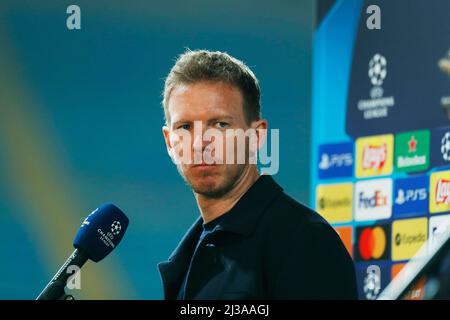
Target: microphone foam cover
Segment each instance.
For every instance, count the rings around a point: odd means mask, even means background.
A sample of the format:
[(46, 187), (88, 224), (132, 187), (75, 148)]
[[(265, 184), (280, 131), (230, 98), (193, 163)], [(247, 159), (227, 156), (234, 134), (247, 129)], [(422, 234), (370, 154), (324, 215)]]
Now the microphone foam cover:
[(73, 244), (75, 248), (82, 250), (89, 258), (95, 262), (99, 261), (106, 257), (120, 242), (129, 224), (129, 220), (125, 214), (117, 207), (111, 203), (105, 203), (92, 212), (83, 222), (75, 237)]

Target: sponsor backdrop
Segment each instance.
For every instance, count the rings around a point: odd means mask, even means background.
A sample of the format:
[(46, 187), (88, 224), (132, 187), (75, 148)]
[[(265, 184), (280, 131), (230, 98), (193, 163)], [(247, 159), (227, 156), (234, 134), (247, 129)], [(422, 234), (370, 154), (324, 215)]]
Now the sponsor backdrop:
[[(405, 1), (377, 1), (343, 0), (329, 1), (317, 24), (314, 52), (312, 159), (311, 181), (312, 185), (311, 201), (315, 207), (336, 229), (354, 259), (357, 273), (359, 298), (364, 299), (376, 299), (379, 294), (429, 238), (431, 248), (443, 230), (450, 227), (450, 115), (447, 111), (449, 106), (450, 80), (446, 69), (450, 64), (450, 39), (441, 36), (443, 30), (450, 30), (450, 22), (447, 15), (450, 10), (450, 1), (415, 1), (412, 7)], [(370, 4), (380, 7), (381, 30), (369, 30), (366, 22), (370, 15), (365, 12)], [(419, 285), (408, 298), (419, 299), (423, 296), (423, 288)]]
[[(263, 114), (269, 121), (270, 128), (280, 128), (280, 172), (274, 177), (294, 197), (307, 203), (309, 196), (310, 70), (313, 23), (313, 0), (291, 0), (276, 4), (273, 0), (227, 1), (190, 0), (160, 1), (107, 1), (1, 0), (0, 5), (0, 222), (1, 232), (0, 251), (0, 299), (34, 299), (72, 251), (72, 241), (83, 219), (102, 202), (111, 201), (123, 210), (130, 219), (130, 224), (122, 242), (112, 254), (97, 264), (90, 262), (82, 268), (81, 290), (72, 292), (77, 299), (160, 299), (164, 295), (156, 264), (167, 258), (199, 213), (194, 198), (168, 157), (161, 131), (163, 113), (160, 103), (163, 80), (173, 63), (173, 59), (187, 47), (226, 51), (242, 59), (252, 67), (261, 82)], [(78, 4), (81, 10), (81, 30), (69, 31), (66, 27), (66, 9), (71, 4)]]

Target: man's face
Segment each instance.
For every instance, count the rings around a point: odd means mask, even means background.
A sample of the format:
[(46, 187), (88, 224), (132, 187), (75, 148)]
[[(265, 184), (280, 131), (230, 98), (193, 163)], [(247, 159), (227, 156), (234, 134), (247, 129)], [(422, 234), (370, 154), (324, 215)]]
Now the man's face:
[[(243, 105), (242, 93), (234, 86), (221, 82), (202, 81), (191, 84), (184, 84), (178, 85), (172, 90), (168, 104), (169, 120), (168, 126), (163, 128), (163, 131), (168, 149), (172, 157), (177, 157), (174, 153), (174, 144), (171, 135), (177, 135), (189, 133), (192, 138), (188, 143), (185, 139), (180, 140), (184, 147), (190, 149), (192, 162), (188, 164), (184, 163), (177, 163), (177, 169), (186, 181), (196, 193), (209, 197), (220, 197), (225, 194), (235, 186), (248, 164), (226, 164), (226, 145), (231, 142), (225, 136), (225, 129), (239, 129), (247, 130), (249, 126), (246, 121)], [(211, 148), (211, 141), (204, 141), (203, 134), (206, 130), (213, 128), (223, 132), (222, 145), (222, 152), (216, 154), (222, 154), (223, 164), (215, 164), (209, 165), (205, 163), (204, 158), (200, 163), (194, 162), (194, 153), (205, 152), (205, 148)], [(194, 130), (194, 123), (202, 125), (202, 131)], [(218, 150), (212, 150), (213, 155)], [(235, 149), (240, 146), (235, 145)]]

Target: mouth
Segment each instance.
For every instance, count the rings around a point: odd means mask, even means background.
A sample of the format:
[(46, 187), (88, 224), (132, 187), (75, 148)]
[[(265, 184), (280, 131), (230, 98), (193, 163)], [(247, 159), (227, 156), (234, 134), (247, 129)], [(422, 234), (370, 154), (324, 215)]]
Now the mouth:
[(208, 164), (203, 162), (199, 164), (196, 164), (192, 165), (193, 168), (198, 167), (214, 167), (218, 165), (216, 164)]

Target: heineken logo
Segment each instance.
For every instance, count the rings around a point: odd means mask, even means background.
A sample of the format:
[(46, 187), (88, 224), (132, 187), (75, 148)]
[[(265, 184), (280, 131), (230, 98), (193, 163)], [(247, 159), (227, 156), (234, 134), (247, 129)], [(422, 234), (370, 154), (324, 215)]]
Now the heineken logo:
[(411, 132), (398, 134), (395, 139), (395, 163), (397, 171), (411, 172), (428, 170), (429, 164), (430, 138), (430, 132), (427, 130)]
[(409, 151), (408, 149), (408, 151), (409, 153), (416, 152), (417, 141), (414, 136), (413, 134), (408, 142)]
[(427, 160), (426, 156), (420, 156), (416, 155), (412, 157), (407, 157), (399, 156), (397, 160), (397, 167), (400, 168), (410, 167), (414, 166), (418, 166), (426, 164)]

